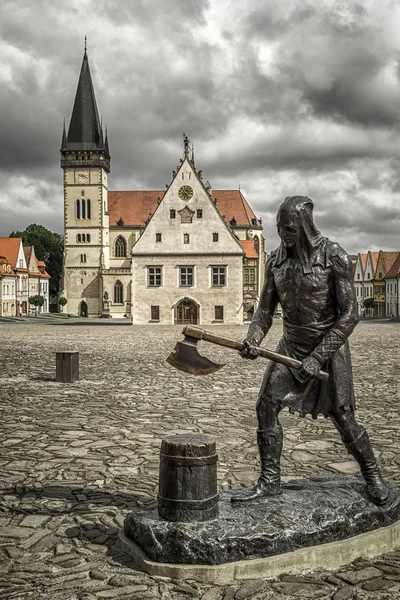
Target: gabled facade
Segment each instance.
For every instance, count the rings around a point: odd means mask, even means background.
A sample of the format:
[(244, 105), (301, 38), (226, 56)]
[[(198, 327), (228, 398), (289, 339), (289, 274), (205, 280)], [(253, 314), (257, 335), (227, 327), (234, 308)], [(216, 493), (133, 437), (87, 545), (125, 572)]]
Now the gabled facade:
[(238, 240), (222, 217), (210, 195), (200, 180), (187, 151), (184, 160), (162, 200), (158, 205), (144, 232), (132, 249), (132, 315), (134, 323), (143, 324), (156, 321), (162, 324), (185, 323), (208, 323), (219, 322), (239, 324), (243, 319), (243, 250)]
[(11, 317), (16, 316), (16, 309), (17, 305), (16, 294), (16, 275), (11, 266), (6, 256), (0, 256), (0, 316), (5, 317)]
[(396, 258), (391, 267), (387, 272), (385, 276), (386, 317), (394, 317), (398, 318), (400, 315), (400, 292), (399, 288), (400, 278), (400, 252), (398, 252)]
[(16, 276), (16, 316), (27, 315), (29, 308), (28, 304), (29, 288), (28, 290), (29, 275), (25, 255), (21, 238), (0, 238), (0, 254), (6, 257), (12, 269)]
[[(22, 238), (0, 238), (0, 258), (3, 257), (3, 262), (0, 262), (0, 276), (4, 276), (2, 280), (3, 316), (24, 316), (29, 314), (29, 296), (40, 295), (44, 297), (44, 305), (41, 307), (40, 312), (49, 312), (49, 281), (50, 277), (46, 270), (45, 262), (37, 260), (33, 246), (27, 247), (23, 247)], [(3, 269), (8, 269), (7, 274)]]
[(364, 315), (364, 274), (366, 259), (366, 254), (362, 254), (358, 253), (354, 266), (353, 280), (354, 278), (354, 285), (359, 315)]
[(386, 316), (386, 288), (385, 279), (386, 273), (390, 270), (398, 255), (398, 252), (390, 252), (379, 250), (375, 271), (374, 284), (374, 312), (375, 316), (383, 317)]
[[(68, 135), (64, 127), (61, 149), (61, 166), (64, 171), (64, 257), (63, 294), (67, 299), (66, 312), (83, 316), (130, 317), (134, 323), (215, 322), (242, 323), (243, 311), (248, 316), (254, 312), (263, 283), (265, 266), (265, 241), (262, 234), (262, 225), (239, 190), (213, 190), (209, 182), (203, 183), (202, 173), (196, 169), (189, 140), (185, 136), (183, 156), (174, 171), (172, 181), (166, 190), (108, 191), (108, 174), (110, 170), (110, 157), (107, 139), (100, 124), (87, 55), (85, 51)], [(162, 286), (149, 285), (149, 267), (163, 267)], [(215, 286), (211, 284), (213, 266), (222, 268), (215, 276), (219, 281), (219, 304), (215, 302)], [(184, 296), (171, 288), (173, 282), (176, 288), (187, 288)], [(185, 186), (191, 190), (186, 198), (182, 190)], [(159, 282), (159, 272), (154, 270), (155, 278)], [(165, 305), (158, 302), (161, 297)]]

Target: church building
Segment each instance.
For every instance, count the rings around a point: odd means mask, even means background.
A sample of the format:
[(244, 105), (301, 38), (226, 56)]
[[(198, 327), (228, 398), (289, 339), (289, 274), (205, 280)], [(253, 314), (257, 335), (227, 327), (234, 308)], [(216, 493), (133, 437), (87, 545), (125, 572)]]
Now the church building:
[(208, 181), (204, 182), (202, 172), (196, 169), (191, 142), (184, 136), (182, 155), (172, 173), (172, 180), (166, 189), (149, 191), (109, 191), (108, 184), (111, 163), (108, 138), (100, 122), (86, 49), (85, 51), (68, 132), (64, 126), (61, 148), (61, 164), (64, 174), (64, 247), (63, 294), (68, 300), (64, 311), (79, 316), (130, 317), (134, 324), (158, 323), (163, 324), (186, 323), (206, 325), (213, 323), (238, 324), (250, 319), (256, 307), (263, 282), (265, 263), (265, 245), (261, 220), (256, 217), (240, 190), (214, 190)]

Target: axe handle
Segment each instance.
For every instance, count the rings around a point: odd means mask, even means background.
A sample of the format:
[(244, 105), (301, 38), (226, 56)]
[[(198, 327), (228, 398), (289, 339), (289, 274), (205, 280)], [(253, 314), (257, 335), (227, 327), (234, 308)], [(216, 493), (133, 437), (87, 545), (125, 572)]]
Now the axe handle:
[[(238, 341), (208, 333), (197, 327), (187, 326), (183, 330), (184, 334), (195, 338), (204, 340), (214, 344), (240, 351), (244, 348), (244, 344)], [(256, 347), (259, 356), (290, 367), (297, 369), (302, 365), (302, 362), (289, 356), (281, 355), (280, 354), (269, 350)], [(323, 381), (327, 381), (329, 378), (329, 374), (323, 371), (319, 371), (317, 378)]]

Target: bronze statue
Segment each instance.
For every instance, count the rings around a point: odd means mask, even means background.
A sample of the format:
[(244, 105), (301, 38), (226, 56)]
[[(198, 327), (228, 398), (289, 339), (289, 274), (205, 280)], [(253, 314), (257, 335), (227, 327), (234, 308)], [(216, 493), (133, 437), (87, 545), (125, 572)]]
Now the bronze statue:
[[(299, 370), (271, 361), (266, 371), (257, 402), (258, 431), (257, 439), (261, 463), (261, 473), (257, 483), (249, 490), (234, 494), (232, 502), (243, 502), (281, 493), (280, 476), (280, 461), (283, 437), (279, 417), (280, 410), (288, 405), (290, 410), (298, 410), (302, 416), (310, 414), (315, 418), (320, 414), (331, 418), (345, 446), (358, 463), (367, 486), (368, 495), (374, 503), (381, 505), (388, 501), (389, 493), (373, 453), (367, 432), (355, 419), (355, 400), (348, 338), (359, 320), (353, 284), (351, 260), (340, 245), (321, 235), (313, 222), (313, 201), (307, 197), (293, 196), (285, 199), (278, 209), (277, 226), (281, 244), (268, 258), (265, 281), (258, 308), (253, 317), (241, 354), (243, 358), (255, 359), (259, 355), (254, 347), (259, 345), (271, 327), (276, 306), (281, 303), (283, 318), (283, 335), (276, 352), (303, 361)], [(322, 368), (329, 373), (329, 381), (322, 381), (316, 376)]]

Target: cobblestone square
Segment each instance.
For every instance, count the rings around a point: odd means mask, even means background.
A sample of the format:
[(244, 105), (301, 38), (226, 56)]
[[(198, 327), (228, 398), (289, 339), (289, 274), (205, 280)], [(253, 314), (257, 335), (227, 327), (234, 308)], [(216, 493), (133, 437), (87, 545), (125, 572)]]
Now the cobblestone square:
[[(332, 598), (336, 600), (373, 598), (379, 599), (400, 598), (400, 549), (373, 562), (359, 561), (337, 573), (321, 572), (302, 577), (286, 575), (277, 581), (252, 580), (223, 587), (153, 578), (130, 568), (129, 559), (116, 546), (116, 534), (125, 516), (133, 507), (154, 505), (157, 491), (159, 446), (164, 435), (181, 432), (203, 432), (217, 438), (219, 486), (224, 489), (251, 485), (258, 473), (255, 404), (266, 361), (243, 361), (235, 352), (204, 343), (200, 351), (216, 362), (226, 362), (226, 367), (211, 376), (195, 377), (177, 371), (164, 361), (181, 335), (181, 327), (122, 326), (63, 321), (58, 323), (0, 324), (0, 388), (2, 412), (1, 426), (0, 599), (34, 600), (161, 599), (243, 600), (250, 599)], [(400, 450), (399, 379), (400, 323), (362, 322), (350, 337), (359, 421), (366, 426), (385, 476), (400, 484)], [(330, 420), (301, 418), (284, 411), (281, 420), (285, 430), (282, 473), (285, 480), (313, 474), (331, 473), (358, 474), (358, 467), (345, 450)], [(80, 380), (72, 385), (55, 382), (55, 352), (76, 349), (80, 354)], [(244, 338), (248, 327), (209, 327), (208, 330), (240, 340)], [(264, 343), (274, 350), (282, 331), (282, 322), (276, 321)]]

